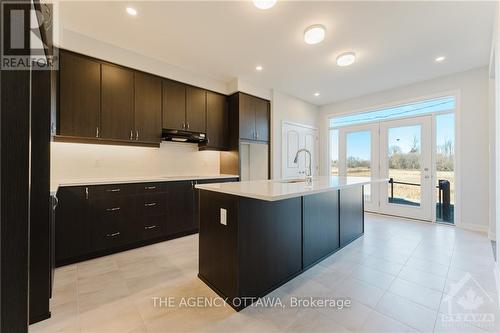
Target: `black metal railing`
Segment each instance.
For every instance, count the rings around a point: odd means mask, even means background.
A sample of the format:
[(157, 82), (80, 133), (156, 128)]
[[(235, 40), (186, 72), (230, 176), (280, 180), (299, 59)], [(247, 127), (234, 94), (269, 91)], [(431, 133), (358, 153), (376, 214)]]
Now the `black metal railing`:
[[(439, 179), (436, 188), (439, 189), (438, 200), (440, 216), (437, 216), (445, 220), (450, 220), (450, 208), (451, 204), (450, 195), (450, 182), (447, 180)], [(392, 178), (389, 179), (390, 189), (391, 194), (390, 197), (390, 202), (394, 201), (394, 184), (406, 185), (413, 186), (421, 186), (421, 184), (416, 183), (402, 182), (396, 181)]]

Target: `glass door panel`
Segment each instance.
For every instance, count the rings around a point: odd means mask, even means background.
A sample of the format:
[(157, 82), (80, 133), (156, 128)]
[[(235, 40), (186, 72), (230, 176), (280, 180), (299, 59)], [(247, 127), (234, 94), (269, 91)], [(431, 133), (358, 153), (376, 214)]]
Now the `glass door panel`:
[[(343, 176), (356, 177), (378, 177), (378, 124), (369, 124), (371, 125), (355, 126), (339, 129), (339, 174)], [(365, 209), (371, 211), (378, 211), (378, 185), (367, 185), (364, 187), (365, 205)]]
[(432, 183), (430, 167), (431, 163), (431, 116), (416, 117), (416, 118), (385, 122), (381, 123), (381, 177), (390, 179), (388, 183), (384, 183), (381, 189), (381, 211), (387, 214), (409, 217), (426, 220), (431, 220), (432, 216), (431, 205), (432, 200), (431, 189)]

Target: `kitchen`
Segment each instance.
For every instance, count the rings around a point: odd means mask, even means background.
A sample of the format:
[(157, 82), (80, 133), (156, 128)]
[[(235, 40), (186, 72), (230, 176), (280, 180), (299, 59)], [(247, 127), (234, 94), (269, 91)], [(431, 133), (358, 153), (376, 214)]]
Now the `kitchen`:
[[(477, 129), (495, 125), (491, 46), (497, 3), (320, 2), (258, 0), (222, 2), (166, 1), (33, 1), (4, 8), (13, 23), (21, 10), (25, 33), (32, 27), (41, 41), (41, 53), (32, 43), (27, 54), (52, 65), (50, 70), (2, 68), (2, 223), (1, 332), (153, 332), (250, 331), (436, 332), (451, 329), (446, 317), (460, 309), (460, 282), (481, 293), (488, 311), (498, 315), (495, 252), (494, 156), (491, 149), (496, 132)], [(437, 124), (442, 115), (453, 116), (453, 136), (446, 152), (449, 183), (435, 189), (440, 133)], [(418, 160), (409, 167), (414, 181), (394, 180), (390, 166), (392, 154), (400, 158), (396, 175), (405, 175), (405, 159)], [(487, 322), (457, 322), (466, 331), (496, 331), (499, 319)], [(368, 117), (372, 112), (378, 123), (366, 122), (341, 124), (345, 117)], [(418, 104), (443, 101), (443, 110), (422, 111)], [(455, 219), (453, 224), (439, 222), (435, 210)], [(354, 141), (352, 133), (363, 133), (370, 141)], [(376, 116), (391, 111), (391, 123)], [(472, 183), (471, 171), (486, 175)], [(418, 18), (431, 17), (425, 30)]]

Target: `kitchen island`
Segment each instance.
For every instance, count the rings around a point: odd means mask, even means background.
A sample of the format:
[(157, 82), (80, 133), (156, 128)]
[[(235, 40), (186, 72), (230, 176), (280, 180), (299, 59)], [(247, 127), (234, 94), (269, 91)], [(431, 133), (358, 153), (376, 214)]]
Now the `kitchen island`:
[(235, 310), (239, 311), (345, 246), (362, 235), (364, 231), (364, 186), (388, 180), (362, 177), (315, 177), (311, 185), (302, 180), (262, 181), (251, 181), (197, 185), (199, 192), (199, 278), (226, 300)]

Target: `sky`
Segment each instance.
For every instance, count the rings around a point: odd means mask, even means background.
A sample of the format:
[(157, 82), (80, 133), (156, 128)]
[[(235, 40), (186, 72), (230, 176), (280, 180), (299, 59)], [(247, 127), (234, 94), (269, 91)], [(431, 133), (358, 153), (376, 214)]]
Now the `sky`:
[[(354, 156), (363, 159), (369, 159), (371, 147), (369, 143), (371, 135), (369, 131), (347, 133), (347, 156)], [(406, 126), (398, 128), (391, 128), (388, 135), (389, 145), (400, 145), (402, 152), (408, 152), (412, 146), (414, 134), (420, 143), (420, 126)], [(437, 146), (442, 145), (448, 140), (455, 142), (454, 133), (455, 122), (453, 113), (449, 113), (441, 115), (436, 114), (436, 142)], [(449, 110), (450, 106), (454, 108), (454, 99), (450, 101), (448, 97), (440, 101), (426, 102), (412, 104), (411, 112), (416, 112), (420, 115), (424, 108), (426, 113), (431, 112)], [(381, 110), (373, 112), (377, 117), (381, 117), (382, 113), (386, 112), (388, 118), (394, 118), (389, 114), (400, 114), (409, 110), (407, 105), (403, 107)], [(335, 159), (338, 155), (338, 131), (331, 131), (332, 153), (332, 158)], [(357, 116), (350, 116), (342, 117), (343, 120), (349, 118), (349, 122), (352, 124), (363, 122), (369, 118), (365, 113)], [(377, 121), (375, 117), (371, 122)], [(405, 112), (404, 116), (409, 115)]]

